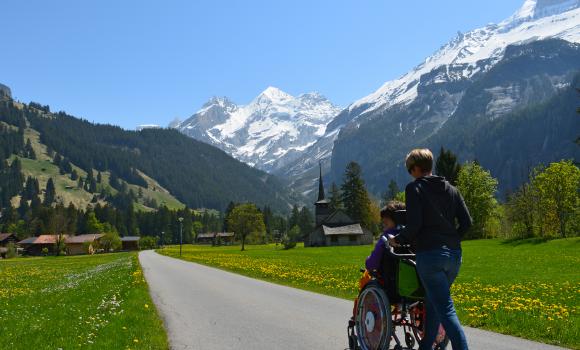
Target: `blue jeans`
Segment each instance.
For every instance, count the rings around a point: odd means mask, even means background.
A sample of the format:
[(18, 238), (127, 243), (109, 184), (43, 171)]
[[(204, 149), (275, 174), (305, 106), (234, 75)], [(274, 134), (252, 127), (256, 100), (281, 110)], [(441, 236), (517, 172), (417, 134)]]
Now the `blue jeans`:
[(416, 254), (417, 271), (426, 292), (426, 320), (424, 337), (420, 345), (420, 350), (431, 350), (438, 332), (439, 324), (442, 324), (449, 338), (454, 350), (468, 350), (466, 338), (456, 313), (450, 293), (450, 288), (458, 274), (462, 258), (460, 249), (450, 249), (446, 247), (436, 249), (424, 252), (420, 252)]

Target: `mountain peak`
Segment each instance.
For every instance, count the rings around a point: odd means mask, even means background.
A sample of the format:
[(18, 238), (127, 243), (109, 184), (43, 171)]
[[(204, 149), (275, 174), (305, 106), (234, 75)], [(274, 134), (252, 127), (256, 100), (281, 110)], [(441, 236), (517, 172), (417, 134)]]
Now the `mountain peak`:
[(223, 107), (225, 107), (234, 106), (235, 104), (225, 96), (223, 97), (213, 96), (215, 97), (210, 98), (202, 107), (202, 108), (206, 108), (211, 106), (216, 105)]
[(281, 101), (294, 99), (295, 98), (291, 95), (275, 87), (269, 86), (258, 96), (258, 100), (263, 98), (267, 99), (271, 101)]
[(580, 0), (526, 0), (522, 6), (511, 19), (512, 21), (532, 19), (536, 19), (548, 16), (560, 14), (580, 7)]

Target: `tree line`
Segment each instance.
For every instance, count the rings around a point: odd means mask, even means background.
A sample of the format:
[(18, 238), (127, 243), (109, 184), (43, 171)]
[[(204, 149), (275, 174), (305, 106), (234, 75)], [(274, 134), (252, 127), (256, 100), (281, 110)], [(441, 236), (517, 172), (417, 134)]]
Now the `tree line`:
[[(520, 239), (537, 237), (548, 238), (576, 236), (580, 235), (580, 169), (572, 160), (564, 160), (546, 165), (539, 165), (530, 171), (528, 179), (519, 189), (507, 195), (503, 202), (497, 199), (498, 180), (492, 176), (489, 170), (483, 168), (476, 160), (459, 165), (457, 156), (450, 151), (441, 148), (435, 164), (435, 173), (445, 178), (459, 189), (471, 214), (474, 224), (466, 235), (465, 239), (497, 238), (496, 237)], [(396, 193), (398, 189), (395, 182), (391, 181), (383, 197), (383, 201), (394, 199), (404, 200), (404, 192)]]

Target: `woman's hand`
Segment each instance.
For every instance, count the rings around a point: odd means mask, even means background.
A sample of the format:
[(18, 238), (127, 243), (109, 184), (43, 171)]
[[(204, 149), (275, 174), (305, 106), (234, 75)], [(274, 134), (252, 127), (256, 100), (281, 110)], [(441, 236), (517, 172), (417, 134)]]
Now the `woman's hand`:
[(387, 237), (390, 245), (393, 247), (400, 247), (400, 244), (397, 243), (394, 235), (389, 234)]

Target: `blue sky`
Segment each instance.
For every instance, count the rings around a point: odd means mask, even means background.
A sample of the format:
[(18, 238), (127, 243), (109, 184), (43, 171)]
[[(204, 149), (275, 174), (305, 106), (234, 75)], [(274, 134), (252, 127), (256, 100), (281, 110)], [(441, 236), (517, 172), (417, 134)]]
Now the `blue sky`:
[(396, 78), (412, 68), (461, 31), (465, 31), (507, 18), (523, 4), (524, 0), (363, 0), (221, 1), (178, 1), (42, 0), (4, 1), (0, 15), (2, 26), (2, 51), (0, 55), (0, 82), (10, 86), (15, 97), (24, 102), (35, 101), (95, 122), (116, 124), (128, 129), (147, 123), (165, 125), (177, 117), (184, 119), (196, 111), (210, 96), (229, 96), (235, 103), (245, 104), (267, 87), (274, 86), (294, 95), (317, 90), (339, 106), (344, 106), (374, 91), (386, 81)]

